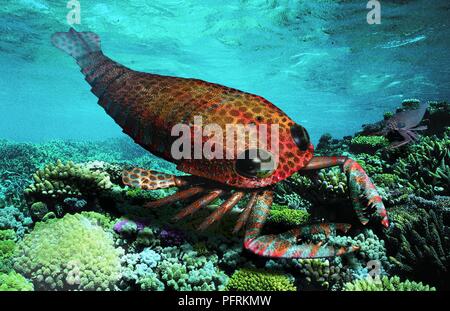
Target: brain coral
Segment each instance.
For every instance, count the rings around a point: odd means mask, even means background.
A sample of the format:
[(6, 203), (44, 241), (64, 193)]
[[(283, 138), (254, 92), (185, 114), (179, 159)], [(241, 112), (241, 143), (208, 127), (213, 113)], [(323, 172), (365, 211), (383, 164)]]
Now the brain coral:
[(15, 254), (15, 261), (14, 268), (25, 276), (31, 279), (37, 289), (46, 290), (106, 290), (113, 289), (116, 281), (120, 278), (120, 251), (114, 248), (112, 236), (100, 226), (99, 222), (91, 215), (95, 212), (71, 215), (67, 214), (63, 219), (51, 219), (45, 222), (38, 222), (32, 232), (26, 235), (22, 241), (18, 243)]

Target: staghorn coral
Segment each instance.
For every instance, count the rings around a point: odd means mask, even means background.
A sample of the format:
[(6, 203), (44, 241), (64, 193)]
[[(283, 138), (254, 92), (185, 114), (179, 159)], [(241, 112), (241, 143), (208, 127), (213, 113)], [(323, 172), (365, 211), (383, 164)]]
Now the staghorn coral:
[(347, 178), (338, 166), (332, 168), (320, 170), (316, 175), (303, 175), (296, 173), (286, 180), (284, 182), (281, 186), (278, 186), (276, 191), (293, 192), (305, 198), (314, 204), (318, 204), (328, 205), (348, 200)]
[(357, 280), (344, 284), (343, 290), (346, 291), (435, 291), (436, 289), (427, 285), (422, 284), (422, 282), (418, 283), (407, 280), (402, 282), (398, 276), (389, 277), (385, 276), (381, 277), (378, 276), (374, 278), (370, 277), (363, 279)]
[[(37, 289), (46, 290), (109, 290), (113, 288), (120, 275), (120, 250), (114, 248), (112, 236), (102, 228), (100, 224), (96, 221), (93, 213), (66, 215), (60, 219), (51, 219), (45, 222), (36, 223), (34, 230), (18, 243), (15, 254), (14, 269), (32, 280)], [(102, 219), (101, 214), (98, 218)]]
[(390, 229), (386, 234), (386, 238), (390, 259), (394, 264), (394, 272), (401, 275), (414, 279), (423, 280), (439, 287), (448, 288), (445, 280), (449, 278), (450, 252), (450, 234), (449, 229), (443, 222), (443, 213), (438, 209), (432, 209), (428, 210), (421, 208), (413, 209), (398, 208), (391, 212), (391, 216), (395, 223), (395, 227)]
[(390, 165), (380, 157), (380, 152), (377, 152), (377, 153), (373, 155), (365, 153), (360, 153), (355, 155), (354, 158), (364, 169), (369, 176), (373, 176), (376, 174), (380, 174), (390, 168)]
[(355, 246), (359, 247), (357, 254), (365, 261), (376, 260), (380, 262), (386, 268), (390, 267), (386, 253), (385, 242), (376, 235), (371, 229), (366, 229), (361, 233), (354, 237), (348, 236), (330, 236), (329, 240), (332, 245), (343, 246), (347, 247), (351, 246)]
[(232, 291), (296, 291), (296, 288), (289, 276), (278, 272), (270, 271), (264, 269), (246, 268), (235, 271), (229, 280), (226, 289)]
[(408, 185), (415, 194), (428, 198), (432, 198), (434, 194), (446, 195), (450, 195), (450, 134), (450, 129), (447, 129), (444, 137), (440, 139), (435, 136), (431, 137), (422, 137), (419, 143), (414, 145), (409, 148), (407, 157), (403, 159), (398, 160), (394, 167), (394, 173), (406, 181)]
[(0, 291), (32, 291), (35, 289), (34, 288), (33, 284), (26, 279), (21, 275), (14, 271), (10, 271), (9, 273), (1, 273), (0, 271)]

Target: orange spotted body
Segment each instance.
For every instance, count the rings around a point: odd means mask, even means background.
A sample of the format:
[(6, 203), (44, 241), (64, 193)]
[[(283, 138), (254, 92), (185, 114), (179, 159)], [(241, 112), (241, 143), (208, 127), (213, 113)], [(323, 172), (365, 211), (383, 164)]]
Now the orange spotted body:
[[(93, 93), (99, 97), (99, 103), (114, 120), (123, 128), (124, 132), (130, 136), (139, 144), (154, 154), (177, 164), (179, 170), (226, 184), (230, 186), (251, 188), (268, 186), (288, 177), (306, 165), (313, 156), (313, 145), (303, 152), (297, 148), (289, 130), (294, 122), (282, 111), (264, 98), (235, 89), (195, 79), (189, 79), (144, 73), (131, 70), (109, 59), (100, 52), (96, 52), (78, 60), (86, 79), (92, 86)], [(273, 124), (279, 124), (279, 164), (276, 172), (267, 178), (251, 180), (241, 178), (233, 170), (237, 149), (235, 145), (233, 159), (173, 159), (171, 152), (172, 143), (178, 138), (171, 135), (172, 128), (178, 124), (194, 125), (194, 117), (201, 117), (203, 124), (216, 124), (221, 127), (225, 138), (227, 134), (226, 124), (256, 125), (266, 124), (269, 128)], [(209, 137), (203, 137), (203, 145)], [(224, 142), (219, 148), (226, 147)], [(271, 142), (269, 138), (267, 144), (269, 147)], [(250, 144), (246, 139), (246, 145)], [(224, 149), (223, 154), (228, 153)]]
[[(175, 194), (146, 204), (147, 208), (161, 208), (178, 201), (198, 197), (174, 217), (175, 222), (192, 214), (219, 198), (229, 195), (217, 209), (204, 220), (198, 229), (205, 230), (233, 210), (244, 197), (250, 197), (239, 218), (233, 232), (245, 231), (244, 248), (261, 256), (280, 258), (313, 258), (337, 256), (359, 250), (356, 246), (337, 246), (321, 241), (316, 244), (305, 242), (299, 243), (300, 239), (314, 234), (333, 235), (338, 231), (348, 232), (350, 224), (317, 223), (305, 226), (275, 235), (261, 233), (273, 202), (273, 185), (297, 172), (317, 170), (334, 166), (341, 166), (347, 176), (351, 200), (360, 223), (366, 225), (371, 217), (380, 217), (382, 226), (389, 227), (387, 213), (375, 186), (359, 164), (348, 157), (313, 157), (313, 145), (306, 130), (289, 118), (284, 112), (262, 97), (220, 85), (199, 80), (157, 75), (135, 71), (117, 63), (101, 53), (99, 36), (90, 32), (79, 32), (71, 29), (67, 32), (55, 33), (52, 37), (52, 44), (75, 58), (92, 90), (99, 99), (99, 103), (121, 128), (140, 145), (157, 156), (177, 164), (178, 170), (191, 174), (191, 176), (177, 176), (139, 168), (124, 171), (122, 181), (127, 186), (150, 190), (172, 187), (181, 188)], [(173, 147), (179, 138), (173, 130), (183, 124), (189, 135), (188, 152), (192, 158), (175, 157)], [(208, 125), (215, 125), (222, 135), (210, 150), (218, 151), (223, 157), (207, 157), (202, 149), (210, 143), (213, 133), (204, 131)], [(240, 143), (229, 126), (253, 126), (257, 132), (245, 132), (243, 147)], [(196, 157), (196, 150), (200, 144), (200, 157)], [(266, 155), (271, 165), (267, 168)]]

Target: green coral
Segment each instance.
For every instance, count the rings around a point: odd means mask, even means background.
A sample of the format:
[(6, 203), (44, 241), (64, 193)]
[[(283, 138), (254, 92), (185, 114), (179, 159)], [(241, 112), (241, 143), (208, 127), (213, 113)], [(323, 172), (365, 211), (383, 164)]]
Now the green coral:
[(39, 201), (38, 202), (34, 202), (30, 207), (29, 212), (30, 210), (30, 213), (34, 219), (43, 219), (46, 214), (50, 212), (49, 211), (47, 204), (43, 202)]
[(285, 180), (281, 186), (277, 186), (277, 192), (282, 193), (296, 193), (311, 202), (327, 205), (333, 204), (337, 201), (348, 200), (347, 183), (347, 177), (338, 166), (332, 168), (319, 170), (316, 176), (307, 176), (296, 173), (289, 178)]
[(318, 179), (319, 187), (318, 191), (320, 191), (324, 197), (339, 197), (347, 195), (347, 178), (346, 176), (339, 167), (332, 167), (334, 168), (324, 170), (320, 170), (318, 174)]
[(113, 289), (115, 283), (120, 275), (120, 251), (114, 248), (112, 238), (93, 218), (78, 214), (72, 215), (68, 214), (61, 219), (51, 219), (45, 222), (37, 222), (33, 231), (17, 244), (14, 266), (15, 270), (30, 278), (38, 289), (49, 290), (104, 290)]
[(244, 268), (245, 269), (240, 269), (234, 272), (229, 281), (226, 287), (227, 290), (236, 291), (296, 291), (296, 287), (288, 275), (262, 269)]
[(422, 137), (419, 143), (409, 147), (407, 157), (403, 159), (399, 159), (394, 168), (394, 173), (403, 179), (407, 181), (407, 185), (412, 189), (415, 194), (428, 198), (432, 198), (434, 194), (445, 195), (450, 195), (450, 136), (450, 129), (448, 129), (443, 138), (440, 139), (435, 136), (431, 137)]
[(50, 199), (95, 195), (102, 191), (113, 187), (108, 174), (97, 170), (92, 171), (88, 168), (81, 165), (74, 164), (71, 160), (64, 164), (59, 160), (54, 164), (50, 164), (33, 174), (34, 183), (25, 189), (25, 193), (33, 198)]
[(350, 143), (350, 150), (357, 152), (367, 152), (371, 153), (376, 151), (376, 150), (384, 148), (388, 146), (389, 144), (389, 140), (383, 136), (368, 136), (360, 135), (353, 138), (352, 139)]
[(16, 245), (15, 241), (17, 238), (16, 234), (13, 230), (10, 229), (6, 230), (0, 230), (0, 272), (9, 272), (12, 268), (13, 260), (13, 256)]
[(390, 167), (388, 163), (381, 158), (379, 153), (377, 153), (373, 155), (365, 153), (359, 153), (354, 156), (354, 159), (362, 166), (365, 171), (369, 176), (373, 176), (376, 174), (380, 174)]
[(327, 259), (298, 259), (297, 262), (297, 267), (302, 275), (305, 277), (305, 281), (311, 284), (316, 285), (321, 289), (329, 289), (335, 284), (339, 283), (343, 278), (345, 274), (343, 267), (332, 262)]
[(345, 291), (434, 291), (437, 290), (433, 287), (412, 281), (401, 281), (398, 276), (389, 277), (385, 276), (381, 277), (378, 276), (374, 278), (370, 277), (364, 279), (356, 280), (351, 282), (345, 283), (343, 289)]
[(267, 220), (269, 224), (283, 224), (289, 226), (296, 226), (305, 224), (309, 221), (310, 215), (306, 210), (300, 210), (292, 209), (286, 206), (281, 205), (274, 203), (271, 208), (269, 216)]
[(390, 266), (386, 254), (385, 241), (381, 239), (370, 229), (367, 229), (354, 237), (348, 236), (331, 236), (329, 239), (332, 245), (348, 247), (354, 246), (358, 247), (358, 256), (361, 256), (365, 261), (375, 260), (380, 261), (382, 265), (387, 267)]
[(389, 188), (393, 188), (397, 187), (397, 186), (400, 181), (400, 179), (397, 175), (393, 174), (385, 173), (387, 174), (378, 174), (373, 176), (372, 178), (374, 182), (377, 186)]
[(12, 205), (0, 208), (0, 230), (7, 229), (11, 229), (15, 231), (18, 237), (22, 237), (28, 230), (29, 227), (32, 223), (32, 219), (24, 214), (20, 209)]
[(443, 223), (443, 214), (439, 209), (433, 210), (426, 210), (422, 208), (418, 208), (414, 210), (398, 208), (390, 213), (391, 216), (396, 226), (387, 232), (388, 249), (391, 255), (390, 259), (395, 265), (395, 271), (410, 278), (417, 278), (441, 286), (449, 286), (444, 282), (449, 278), (450, 252), (450, 239), (449, 228)]
[(12, 271), (8, 273), (0, 273), (0, 291), (32, 291), (35, 289), (34, 288), (33, 284), (26, 279), (21, 275), (14, 271)]
[(122, 259), (122, 263), (123, 267), (122, 274), (125, 283), (131, 286), (137, 286), (142, 290), (162, 290), (167, 289), (179, 291), (206, 291), (223, 290), (228, 278), (218, 267), (218, 258), (215, 254), (206, 256), (200, 254), (189, 244), (185, 243), (178, 247), (163, 247), (159, 246), (152, 248), (145, 248), (141, 253), (132, 253), (125, 255)]

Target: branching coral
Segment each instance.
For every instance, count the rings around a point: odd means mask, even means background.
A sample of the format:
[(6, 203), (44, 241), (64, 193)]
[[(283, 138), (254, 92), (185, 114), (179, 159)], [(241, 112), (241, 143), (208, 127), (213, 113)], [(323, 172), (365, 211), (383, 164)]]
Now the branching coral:
[(28, 197), (30, 202), (30, 211), (34, 219), (39, 220), (48, 212), (51, 211), (61, 217), (66, 211), (79, 212), (87, 209), (88, 201), (92, 200), (113, 187), (108, 174), (95, 168), (91, 168), (87, 165), (77, 165), (70, 161), (65, 164), (58, 160), (55, 164), (50, 164), (33, 174), (34, 183), (30, 185), (25, 189), (25, 193)]
[(430, 198), (435, 194), (446, 195), (450, 195), (450, 129), (448, 129), (443, 138), (431, 137), (423, 137), (419, 143), (410, 147), (407, 157), (398, 161), (394, 168), (394, 172), (400, 177), (408, 181), (408, 185), (412, 188), (415, 194)]
[(338, 201), (343, 201), (348, 199), (347, 183), (347, 179), (345, 175), (338, 166), (328, 169), (320, 170), (316, 176), (307, 176), (299, 174), (295, 174), (285, 181), (282, 187), (287, 188), (283, 191), (287, 192), (290, 191), (295, 192), (312, 202), (325, 204), (329, 205)]
[(386, 276), (380, 277), (378, 276), (374, 278), (370, 277), (364, 279), (358, 280), (344, 284), (343, 291), (433, 291), (437, 290), (433, 287), (412, 281), (407, 280), (407, 281), (402, 282), (398, 276), (395, 276), (390, 278)]
[(13, 230), (9, 229), (10, 230), (0, 230), (0, 272), (9, 272), (12, 268), (14, 250), (16, 245), (15, 241), (17, 237)]
[(113, 288), (120, 275), (120, 250), (114, 248), (112, 237), (91, 217), (87, 217), (80, 214), (72, 215), (68, 214), (61, 219), (51, 219), (46, 222), (37, 222), (33, 231), (17, 244), (14, 267), (17, 271), (30, 278), (38, 289), (47, 290), (108, 290)]
[(376, 260), (380, 262), (380, 264), (386, 268), (390, 267), (386, 253), (385, 242), (377, 237), (373, 231), (368, 229), (354, 237), (346, 236), (330, 236), (330, 243), (334, 245), (350, 247), (348, 246), (356, 246), (360, 248), (357, 253), (361, 258), (367, 262), (372, 260)]
[(197, 291), (201, 291), (222, 290), (229, 278), (217, 267), (218, 259), (217, 255), (205, 256), (199, 255), (190, 244), (184, 244), (179, 247), (155, 247), (154, 249), (146, 248), (141, 253), (135, 254), (128, 254), (123, 257), (122, 264), (124, 267), (122, 274), (126, 283), (139, 286), (143, 290), (159, 290), (170, 289), (180, 291), (192, 290)]
[(34, 289), (33, 284), (31, 283), (21, 275), (16, 272), (12, 271), (8, 273), (1, 273), (0, 271), (0, 291), (33, 291)]
[(227, 290), (236, 291), (294, 291), (297, 289), (289, 276), (281, 273), (261, 269), (245, 268), (236, 271), (230, 278), (226, 287)]
[(97, 171), (92, 171), (81, 165), (77, 165), (70, 161), (64, 164), (59, 160), (54, 164), (50, 164), (33, 174), (34, 183), (28, 187), (25, 191), (28, 195), (38, 198), (50, 198), (80, 196), (86, 196), (98, 194), (100, 191), (111, 188), (112, 184), (108, 174)]
[(395, 265), (395, 271), (399, 274), (404, 275), (410, 278), (419, 279), (442, 287), (449, 288), (445, 281), (449, 278), (450, 252), (450, 235), (449, 228), (444, 225), (442, 212), (438, 210), (427, 210), (420, 208), (415, 210), (399, 209), (394, 210), (391, 214), (396, 226), (387, 233), (388, 250), (391, 255), (391, 260)]
[(305, 277), (305, 281), (312, 285), (321, 289), (330, 289), (330, 288), (346, 279), (347, 272), (343, 265), (337, 263), (333, 261), (326, 259), (299, 259), (296, 264), (301, 274)]
[(0, 209), (0, 230), (7, 229), (11, 229), (15, 231), (18, 237), (22, 237), (32, 223), (31, 218), (27, 216), (23, 213), (17, 208), (13, 206), (7, 206)]
[(350, 145), (350, 150), (356, 152), (372, 153), (378, 150), (386, 147), (389, 145), (389, 141), (383, 136), (366, 136), (360, 135), (353, 138), (352, 139)]

